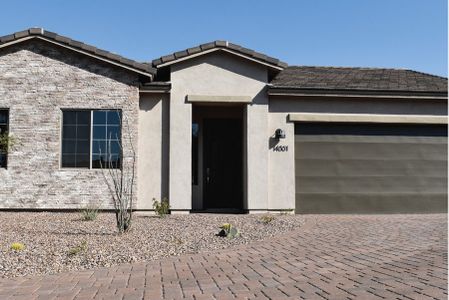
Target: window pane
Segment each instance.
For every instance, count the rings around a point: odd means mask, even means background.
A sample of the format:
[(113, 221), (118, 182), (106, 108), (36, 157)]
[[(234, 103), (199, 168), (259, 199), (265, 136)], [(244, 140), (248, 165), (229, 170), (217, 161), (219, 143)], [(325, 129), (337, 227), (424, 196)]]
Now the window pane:
[[(103, 111), (95, 111), (93, 116), (94, 116), (93, 140), (92, 145), (92, 168), (101, 168), (100, 160), (104, 169), (110, 166), (110, 159), (114, 168), (120, 167), (120, 140), (121, 130), (120, 126), (121, 112), (116, 110), (105, 110)], [(108, 149), (109, 145), (111, 149)]]
[(77, 125), (85, 125), (90, 126), (90, 111), (78, 111), (77, 114)]
[(199, 156), (198, 147), (199, 125), (198, 123), (192, 123), (192, 185), (198, 185), (198, 154)]
[(77, 112), (75, 111), (66, 111), (64, 112), (63, 113), (63, 125), (76, 125), (76, 116)]
[(85, 154), (89, 155), (90, 153), (90, 143), (87, 139), (87, 141), (78, 141), (77, 146), (77, 154)]
[(76, 125), (69, 125), (67, 126), (63, 126), (63, 139), (71, 139), (76, 140)]
[(81, 139), (88, 140), (90, 136), (90, 126), (82, 125), (78, 125), (77, 128), (77, 139)]
[(76, 157), (76, 167), (87, 168), (89, 168), (90, 164), (89, 163), (90, 159), (90, 155), (88, 154), (83, 154), (81, 155), (77, 154)]
[(101, 168), (101, 167), (103, 164), (103, 168), (105, 166), (104, 159), (102, 161), (102, 165), (100, 164), (100, 160), (101, 160), (103, 156), (98, 155), (94, 154), (93, 156), (92, 154), (92, 168)]
[(90, 164), (90, 111), (63, 111), (63, 120), (62, 145), (62, 150), (61, 163), (62, 167), (79, 168), (88, 168)]
[(62, 167), (75, 168), (76, 166), (76, 161), (75, 159), (76, 155), (71, 155), (73, 154), (67, 155), (69, 154), (63, 154), (62, 157)]
[(120, 127), (118, 126), (110, 126), (108, 125), (107, 129), (106, 138), (108, 139), (119, 140), (120, 138)]
[(75, 154), (76, 152), (76, 141), (68, 140), (63, 140), (62, 143), (62, 153), (65, 154)]
[[(7, 134), (8, 130), (8, 115), (9, 111), (7, 110), (0, 110), (0, 134)], [(0, 168), (6, 168), (7, 166), (7, 148), (5, 147), (0, 147)]]
[(97, 125), (93, 127), (93, 139), (106, 139), (106, 126), (99, 126)]
[(113, 154), (120, 155), (120, 145), (118, 141), (115, 141), (110, 143), (110, 153)]
[(102, 141), (94, 140), (92, 146), (92, 153), (95, 154), (106, 154), (107, 152), (106, 145), (106, 141), (100, 140)]
[(120, 121), (121, 117), (120, 115), (120, 111), (114, 111), (110, 110), (112, 111), (108, 111), (107, 116), (107, 121), (108, 125), (120, 125)]
[(101, 125), (106, 124), (106, 111), (94, 111), (93, 114), (93, 123), (94, 125), (101, 124)]
[(6, 155), (5, 153), (1, 153), (0, 151), (0, 167), (6, 167)]

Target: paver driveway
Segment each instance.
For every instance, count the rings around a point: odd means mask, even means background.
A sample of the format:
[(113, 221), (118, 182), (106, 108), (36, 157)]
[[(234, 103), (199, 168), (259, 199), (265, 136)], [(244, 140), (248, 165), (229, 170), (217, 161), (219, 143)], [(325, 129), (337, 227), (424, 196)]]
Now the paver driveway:
[(357, 216), (307, 216), (305, 226), (298, 230), (270, 240), (211, 253), (188, 255), (157, 261), (86, 271), (0, 281), (0, 299), (89, 299), (93, 298), (100, 299), (231, 299), (235, 298), (278, 299), (447, 299), (447, 216), (443, 214), (433, 215), (379, 215)]

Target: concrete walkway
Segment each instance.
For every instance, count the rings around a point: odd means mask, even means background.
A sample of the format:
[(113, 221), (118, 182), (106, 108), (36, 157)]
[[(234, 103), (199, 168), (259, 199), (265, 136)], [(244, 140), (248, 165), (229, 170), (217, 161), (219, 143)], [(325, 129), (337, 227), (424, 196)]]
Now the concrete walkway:
[(440, 299), (447, 299), (447, 215), (380, 215), (358, 216), (306, 216), (306, 226), (291, 233), (251, 245), (228, 249), (217, 252), (183, 256), (157, 261), (86, 271), (0, 281), (0, 299), (235, 299)]

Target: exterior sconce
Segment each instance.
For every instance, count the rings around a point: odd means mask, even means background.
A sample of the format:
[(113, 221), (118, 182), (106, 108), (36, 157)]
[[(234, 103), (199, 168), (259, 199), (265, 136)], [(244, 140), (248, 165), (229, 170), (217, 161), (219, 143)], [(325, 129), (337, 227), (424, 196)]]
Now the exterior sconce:
[(285, 139), (286, 136), (284, 131), (281, 129), (277, 129), (275, 132), (275, 138), (279, 140), (280, 139)]

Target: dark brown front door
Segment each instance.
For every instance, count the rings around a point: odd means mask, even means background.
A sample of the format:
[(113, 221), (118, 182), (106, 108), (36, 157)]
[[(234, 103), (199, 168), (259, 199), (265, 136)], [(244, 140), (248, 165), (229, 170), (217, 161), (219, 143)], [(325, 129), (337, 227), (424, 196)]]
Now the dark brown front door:
[(203, 199), (205, 209), (242, 209), (243, 191), (243, 187), (242, 144), (243, 140), (242, 133), (242, 121), (239, 119), (203, 119), (204, 129), (203, 159), (204, 163), (203, 178), (204, 182)]

